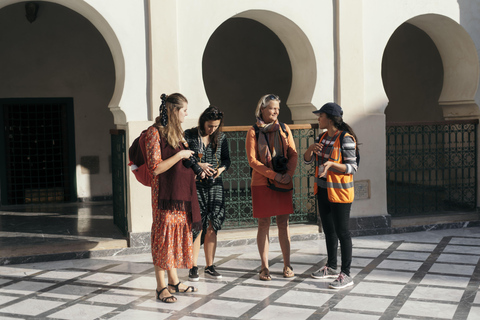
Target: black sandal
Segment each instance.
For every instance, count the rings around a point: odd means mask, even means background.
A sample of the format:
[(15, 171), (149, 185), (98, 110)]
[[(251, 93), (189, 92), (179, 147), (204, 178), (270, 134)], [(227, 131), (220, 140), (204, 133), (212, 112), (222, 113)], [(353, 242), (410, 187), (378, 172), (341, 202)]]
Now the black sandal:
[(175, 290), (173, 291), (169, 289), (169, 292), (172, 293), (190, 293), (198, 291), (196, 290), (198, 289), (192, 286), (189, 286), (185, 289), (180, 289), (179, 286), (181, 283), (182, 282), (178, 282), (176, 285), (168, 284), (169, 287), (173, 287)]
[(159, 291), (157, 290), (156, 289), (157, 300), (159, 300), (165, 303), (173, 303), (177, 301), (176, 297), (172, 295), (167, 297), (160, 298), (160, 294), (166, 289), (168, 288), (166, 287), (165, 287)]

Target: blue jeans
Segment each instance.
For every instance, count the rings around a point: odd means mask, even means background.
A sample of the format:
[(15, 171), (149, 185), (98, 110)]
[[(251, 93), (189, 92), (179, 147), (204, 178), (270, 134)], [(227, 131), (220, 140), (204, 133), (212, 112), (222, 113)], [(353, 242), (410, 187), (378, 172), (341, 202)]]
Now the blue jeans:
[(325, 237), (328, 257), (327, 266), (333, 269), (337, 269), (337, 259), (338, 241), (340, 241), (341, 251), (341, 261), (342, 259), (341, 271), (350, 277), (350, 269), (352, 258), (352, 244), (351, 235), (349, 230), (349, 226), (351, 203), (331, 203), (328, 199), (328, 193), (326, 188), (318, 188), (317, 197), (321, 221)]

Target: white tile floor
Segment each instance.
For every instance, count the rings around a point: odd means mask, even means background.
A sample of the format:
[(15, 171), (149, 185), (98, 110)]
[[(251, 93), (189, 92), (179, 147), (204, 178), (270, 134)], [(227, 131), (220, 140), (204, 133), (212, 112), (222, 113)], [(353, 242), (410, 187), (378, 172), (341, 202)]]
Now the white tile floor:
[[(205, 279), (201, 270), (201, 280), (196, 283), (187, 282), (188, 270), (179, 270), (179, 276), (185, 283), (198, 287), (198, 292), (190, 294), (177, 294), (178, 303), (166, 304), (155, 300), (155, 279), (149, 254), (134, 255), (4, 266), (0, 268), (0, 319), (114, 319), (118, 320), (155, 319), (205, 320), (210, 319), (270, 319), (281, 320), (346, 319), (350, 320), (395, 319), (439, 319), (480, 320), (480, 228), (467, 228), (425, 232), (353, 238), (354, 244), (351, 274), (354, 278), (355, 286), (342, 290), (327, 289), (330, 281), (310, 278), (310, 273), (324, 265), (326, 258), (324, 240), (292, 241), (291, 263), (297, 276), (287, 279), (282, 277), (283, 261), (278, 243), (272, 243), (270, 249), (270, 269), (273, 279), (267, 282), (258, 281), (259, 261), (256, 245), (218, 248), (216, 263), (223, 278), (219, 280)], [(198, 262), (204, 263), (203, 255)]]

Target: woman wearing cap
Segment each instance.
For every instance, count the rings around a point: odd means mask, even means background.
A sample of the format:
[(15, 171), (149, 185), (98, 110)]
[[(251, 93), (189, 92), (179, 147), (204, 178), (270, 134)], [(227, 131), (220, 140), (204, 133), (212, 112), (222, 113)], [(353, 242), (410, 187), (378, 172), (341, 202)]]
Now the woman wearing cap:
[[(313, 112), (318, 116), (319, 128), (326, 129), (305, 152), (304, 159), (307, 164), (315, 160), (316, 167), (314, 191), (317, 196), (318, 201), (320, 218), (325, 236), (328, 257), (326, 265), (310, 275), (316, 279), (336, 278), (328, 287), (335, 289), (339, 289), (353, 285), (353, 280), (350, 276), (350, 269), (352, 258), (352, 242), (349, 227), (349, 222), (351, 205), (354, 199), (353, 175), (357, 170), (356, 136), (351, 127), (342, 120), (343, 112), (341, 107), (334, 103), (326, 103), (320, 110)], [(340, 241), (342, 262), (340, 273), (337, 272), (337, 255), (338, 241)]]
[(199, 281), (197, 261), (201, 243), (203, 243), (204, 247), (206, 266), (204, 271), (205, 275), (211, 278), (218, 279), (222, 277), (218, 272), (215, 265), (213, 264), (217, 245), (217, 233), (221, 228), (225, 218), (225, 203), (223, 182), (220, 175), (229, 168), (230, 164), (229, 148), (226, 136), (221, 130), (223, 122), (223, 112), (214, 106), (209, 106), (200, 116), (197, 127), (185, 131), (185, 137), (191, 150), (195, 151), (195, 156), (200, 166), (204, 171), (206, 178), (196, 182), (198, 198), (201, 211), (203, 229), (198, 232), (193, 232), (194, 241), (193, 254), (193, 266), (189, 272), (189, 281)]
[(251, 190), (252, 197), (253, 217), (258, 219), (257, 244), (261, 260), (261, 268), (259, 279), (265, 281), (271, 280), (268, 258), (269, 244), (269, 228), (272, 216), (276, 216), (276, 221), (278, 229), (278, 236), (282, 252), (284, 265), (283, 272), (283, 277), (294, 277), (293, 269), (290, 264), (290, 239), (288, 222), (289, 214), (293, 213), (293, 184), (292, 179), (297, 163), (298, 157), (292, 133), (289, 127), (278, 121), (280, 105), (280, 98), (274, 94), (263, 95), (259, 101), (255, 112), (256, 124), (248, 131), (246, 141), (246, 151), (249, 164), (252, 169)]
[[(171, 293), (176, 292), (181, 293), (198, 291), (194, 287), (183, 284), (179, 281), (176, 268), (190, 269), (192, 265), (192, 221), (195, 226), (200, 226), (201, 219), (195, 183), (195, 175), (192, 170), (184, 165), (182, 161), (191, 157), (194, 152), (187, 149), (184, 143), (183, 132), (181, 125), (187, 115), (188, 101), (184, 96), (178, 93), (168, 95), (162, 94), (162, 103), (160, 107), (160, 116), (156, 118), (155, 123), (148, 128), (145, 140), (147, 166), (153, 177), (152, 184), (152, 211), (153, 219), (151, 231), (151, 249), (157, 284), (156, 293), (156, 299), (166, 303), (172, 303), (178, 301)], [(165, 270), (167, 271), (168, 281), (168, 288), (165, 280)]]

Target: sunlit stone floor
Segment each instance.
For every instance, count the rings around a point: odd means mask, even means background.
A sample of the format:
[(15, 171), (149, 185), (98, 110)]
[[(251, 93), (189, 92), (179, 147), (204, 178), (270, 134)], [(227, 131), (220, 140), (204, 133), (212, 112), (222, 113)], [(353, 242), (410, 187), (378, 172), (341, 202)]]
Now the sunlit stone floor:
[(355, 286), (337, 291), (328, 288), (329, 281), (310, 278), (310, 273), (324, 265), (326, 256), (324, 239), (293, 241), (291, 260), (296, 276), (285, 280), (281, 274), (283, 263), (278, 243), (272, 243), (269, 256), (272, 282), (258, 281), (260, 263), (256, 245), (218, 247), (216, 265), (223, 276), (221, 280), (205, 279), (203, 274), (204, 258), (202, 252), (199, 260), (201, 280), (197, 283), (188, 282), (187, 270), (179, 270), (181, 281), (199, 288), (197, 293), (177, 295), (178, 303), (166, 304), (155, 300), (155, 279), (150, 254), (142, 254), (0, 266), (0, 319), (180, 319), (184, 320), (215, 319), (286, 319), (291, 320), (314, 319), (480, 319), (480, 295), (478, 291), (480, 283), (480, 227), (354, 238), (352, 273)]

